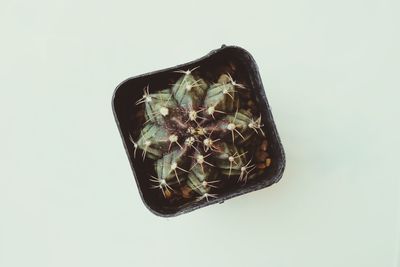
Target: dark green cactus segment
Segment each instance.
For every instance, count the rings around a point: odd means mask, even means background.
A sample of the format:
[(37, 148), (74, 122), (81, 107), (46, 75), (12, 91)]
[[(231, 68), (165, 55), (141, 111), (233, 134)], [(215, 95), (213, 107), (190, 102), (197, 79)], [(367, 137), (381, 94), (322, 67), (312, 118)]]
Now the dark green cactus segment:
[(196, 109), (203, 103), (203, 100), (207, 90), (208, 86), (203, 79), (197, 79), (191, 74), (185, 74), (174, 84), (172, 88), (172, 92), (178, 104), (182, 107)]
[(187, 159), (185, 155), (186, 151), (185, 149), (182, 150), (178, 149), (166, 154), (160, 159), (155, 162), (155, 168), (157, 175), (158, 179), (164, 179), (171, 185), (176, 183), (180, 183), (185, 180), (188, 172), (185, 168), (187, 164)]
[(242, 149), (238, 149), (235, 145), (226, 143), (220, 143), (219, 150), (220, 148), (220, 153), (216, 154), (214, 157), (216, 165), (220, 170), (220, 173), (227, 176), (239, 175), (241, 171), (241, 167), (245, 165), (247, 161), (246, 152)]
[(251, 119), (252, 115), (251, 113), (245, 110), (241, 109), (242, 110), (239, 110), (237, 114), (237, 118), (247, 123), (248, 124), (252, 121)]
[(240, 121), (241, 125), (243, 125), (241, 133), (244, 138), (245, 139), (239, 138), (238, 143), (241, 144), (247, 144), (251, 139), (251, 138), (255, 133), (255, 131), (249, 127), (251, 124), (253, 120), (252, 119), (252, 114), (249, 112), (245, 110), (240, 110), (237, 114), (237, 120)]
[(213, 85), (208, 89), (207, 94), (204, 100), (204, 106), (207, 108), (206, 111), (208, 115), (218, 115), (217, 111), (228, 112), (232, 112), (235, 108), (235, 89), (233, 85), (229, 83), (223, 84), (218, 83)]
[(188, 175), (187, 184), (191, 189), (200, 195), (202, 195), (209, 192), (211, 187), (214, 187), (213, 182), (215, 182), (215, 177), (216, 179), (217, 174), (216, 170), (210, 166), (207, 166), (203, 165), (203, 167), (199, 164), (197, 164), (192, 167), (192, 169)]
[(231, 142), (239, 144), (243, 144), (247, 142), (253, 136), (254, 132), (253, 130), (249, 128), (249, 124), (253, 121), (249, 116), (249, 113), (243, 110), (238, 111), (233, 115), (229, 114), (222, 118), (223, 123), (220, 124), (220, 131), (226, 133), (230, 132), (231, 138), (232, 136)]
[(143, 151), (143, 157), (147, 156), (148, 157), (154, 159), (161, 158), (164, 152), (169, 146), (169, 134), (164, 128), (154, 124), (150, 123), (143, 128), (141, 134), (142, 134), (137, 143), (138, 147)]
[(165, 118), (172, 112), (170, 111), (177, 107), (177, 104), (174, 98), (173, 98), (169, 89), (165, 89), (155, 94), (149, 94), (151, 101), (146, 101), (145, 110), (145, 116), (148, 121), (155, 123), (160, 124), (164, 123)]

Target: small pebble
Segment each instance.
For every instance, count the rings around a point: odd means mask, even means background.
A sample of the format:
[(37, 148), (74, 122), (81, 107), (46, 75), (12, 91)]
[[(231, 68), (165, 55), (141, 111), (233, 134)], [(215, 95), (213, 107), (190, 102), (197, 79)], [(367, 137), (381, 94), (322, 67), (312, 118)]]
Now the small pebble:
[(267, 167), (265, 163), (259, 163), (256, 165), (258, 169), (265, 169)]
[(182, 197), (185, 198), (190, 198), (191, 192), (192, 191), (190, 187), (186, 186), (182, 186), (184, 187), (181, 187)]
[(168, 199), (172, 196), (172, 192), (167, 188), (164, 192), (165, 194), (165, 198)]
[(256, 155), (258, 161), (260, 162), (264, 162), (268, 156), (268, 154), (264, 151), (258, 151)]
[(261, 146), (261, 150), (266, 151), (267, 151), (268, 143), (269, 142), (265, 139), (262, 143)]
[(254, 106), (254, 102), (251, 100), (250, 99), (247, 103), (248, 106)]

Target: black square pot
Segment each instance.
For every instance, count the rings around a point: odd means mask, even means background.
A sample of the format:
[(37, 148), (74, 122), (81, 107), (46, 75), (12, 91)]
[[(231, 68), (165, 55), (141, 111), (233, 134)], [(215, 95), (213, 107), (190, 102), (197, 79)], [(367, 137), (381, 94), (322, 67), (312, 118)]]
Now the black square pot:
[[(147, 208), (157, 215), (167, 217), (179, 215), (212, 204), (221, 203), (230, 198), (267, 187), (279, 181), (283, 174), (285, 166), (285, 158), (284, 153), (265, 93), (256, 63), (250, 53), (240, 47), (224, 45), (220, 48), (212, 51), (200, 59), (181, 65), (129, 78), (118, 85), (114, 92), (112, 103), (115, 118), (141, 197)], [(240, 81), (244, 81), (250, 90), (262, 117), (263, 129), (268, 140), (268, 152), (271, 159), (271, 165), (255, 178), (250, 180), (244, 185), (233, 186), (218, 194), (218, 198), (200, 202), (191, 201), (179, 203), (172, 205), (167, 204), (154, 189), (150, 189), (149, 176), (148, 170), (152, 168), (152, 162), (134, 159), (134, 146), (130, 139), (130, 134), (137, 131), (143, 126), (136, 117), (138, 107), (134, 103), (143, 96), (143, 88), (149, 84), (154, 88), (164, 88), (169, 85), (174, 71), (191, 69), (198, 66), (212, 72), (220, 72), (225, 68), (234, 67)]]

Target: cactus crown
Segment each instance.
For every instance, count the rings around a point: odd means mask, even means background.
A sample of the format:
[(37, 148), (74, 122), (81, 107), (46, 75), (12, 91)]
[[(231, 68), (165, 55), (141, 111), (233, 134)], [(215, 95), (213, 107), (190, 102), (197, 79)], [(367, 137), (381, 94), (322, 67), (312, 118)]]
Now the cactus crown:
[[(198, 75), (196, 69), (175, 71), (182, 76), (170, 87), (151, 94), (148, 85), (144, 90), (143, 97), (135, 103), (143, 106), (145, 122), (136, 141), (131, 137), (135, 149), (134, 154), (136, 159), (137, 149), (141, 150), (141, 159), (149, 158), (153, 160), (155, 173), (149, 177), (151, 188), (158, 189), (166, 199), (176, 196), (206, 201), (217, 196), (216, 191), (227, 181), (235, 178), (235, 182), (245, 183), (256, 174), (256, 170), (260, 171), (272, 162), (266, 152), (266, 141), (262, 122), (257, 108), (251, 100), (247, 101), (242, 95), (249, 95), (248, 89), (242, 84), (235, 81), (231, 74), (227, 73), (221, 74), (217, 82), (207, 82)], [(260, 138), (251, 138), (257, 134)], [(260, 160), (260, 153), (264, 155)]]

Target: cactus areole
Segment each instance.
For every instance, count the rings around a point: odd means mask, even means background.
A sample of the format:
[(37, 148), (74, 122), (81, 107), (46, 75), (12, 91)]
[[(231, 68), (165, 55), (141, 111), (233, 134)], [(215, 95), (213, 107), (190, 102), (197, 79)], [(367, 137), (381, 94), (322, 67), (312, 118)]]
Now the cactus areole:
[(285, 164), (284, 154), (266, 98), (256, 64), (250, 54), (241, 48), (230, 46), (225, 46), (200, 59), (186, 64), (129, 79), (120, 84), (115, 91), (113, 100), (114, 114), (130, 160), (142, 198), (147, 207), (157, 215), (166, 216), (177, 215), (248, 192), (263, 188), (277, 182), (282, 176)]

